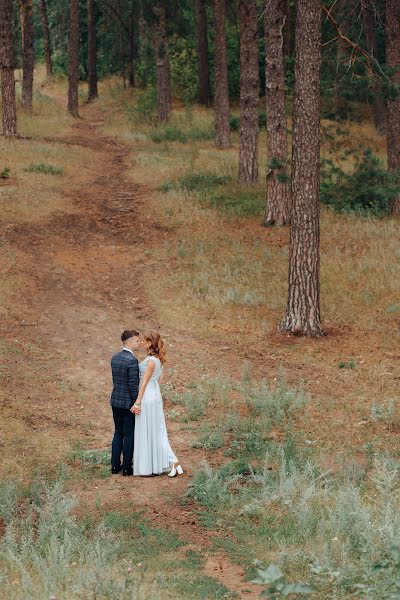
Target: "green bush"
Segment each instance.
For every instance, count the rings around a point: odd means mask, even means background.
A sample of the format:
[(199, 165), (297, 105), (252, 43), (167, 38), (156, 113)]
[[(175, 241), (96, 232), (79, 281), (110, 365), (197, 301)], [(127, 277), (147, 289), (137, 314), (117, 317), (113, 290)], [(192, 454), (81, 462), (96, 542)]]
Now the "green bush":
[(35, 173), (55, 175), (63, 175), (64, 172), (62, 167), (57, 167), (43, 163), (33, 163), (25, 169), (26, 172)]
[(400, 193), (399, 175), (389, 173), (384, 167), (383, 163), (369, 148), (360, 156), (355, 156), (356, 166), (351, 173), (345, 172), (341, 165), (330, 160), (323, 160), (321, 166), (321, 201), (330, 206), (338, 213), (355, 213), (373, 216), (381, 216), (388, 213), (391, 201), (395, 197)]

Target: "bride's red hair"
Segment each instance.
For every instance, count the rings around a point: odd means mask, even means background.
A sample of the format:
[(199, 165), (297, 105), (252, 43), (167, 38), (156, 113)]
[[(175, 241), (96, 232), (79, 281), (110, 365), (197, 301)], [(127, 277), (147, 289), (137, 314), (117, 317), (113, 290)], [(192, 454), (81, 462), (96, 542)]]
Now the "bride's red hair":
[(164, 343), (159, 333), (154, 331), (150, 331), (149, 333), (144, 334), (144, 339), (151, 344), (148, 350), (149, 355), (154, 356), (160, 359), (161, 363), (164, 364), (166, 360), (166, 352)]

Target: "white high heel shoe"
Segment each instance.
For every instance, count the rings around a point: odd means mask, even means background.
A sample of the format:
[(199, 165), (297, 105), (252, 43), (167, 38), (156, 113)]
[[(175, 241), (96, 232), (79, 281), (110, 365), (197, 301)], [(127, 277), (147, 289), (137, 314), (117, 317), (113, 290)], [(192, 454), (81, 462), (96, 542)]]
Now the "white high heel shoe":
[(168, 476), (171, 477), (175, 477), (178, 473), (179, 475), (183, 474), (183, 470), (180, 464), (179, 464), (175, 467), (174, 465)]

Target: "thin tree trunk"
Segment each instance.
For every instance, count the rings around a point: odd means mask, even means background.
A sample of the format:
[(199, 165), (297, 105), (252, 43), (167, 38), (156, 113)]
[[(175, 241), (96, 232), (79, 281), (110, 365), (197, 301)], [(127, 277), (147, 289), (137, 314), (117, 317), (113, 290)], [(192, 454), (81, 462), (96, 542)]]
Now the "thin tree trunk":
[(135, 64), (137, 49), (137, 43), (136, 39), (137, 31), (137, 25), (136, 20), (137, 16), (137, 12), (135, 9), (135, 4), (134, 0), (132, 0), (131, 5), (131, 10), (129, 30), (129, 87), (135, 87)]
[(0, 0), (0, 78), (2, 105), (2, 133), (6, 136), (12, 136), (17, 134), (17, 125), (16, 102), (13, 55), (12, 21), (12, 0)]
[[(346, 61), (348, 61), (350, 57), (349, 46), (343, 39), (338, 38), (336, 44), (336, 80), (335, 85), (336, 89), (335, 100), (335, 111), (337, 116), (341, 117), (346, 114), (346, 103), (342, 95), (341, 84), (341, 80), (346, 69)], [(342, 32), (347, 35), (349, 27), (349, 16), (347, 12), (349, 0), (338, 0), (337, 9), (338, 21)]]
[(267, 209), (265, 218), (263, 222), (264, 226), (275, 225), (282, 226), (288, 222), (289, 214), (289, 192), (287, 122), (285, 104), (285, 88), (283, 42), (283, 31), (285, 24), (285, 0), (267, 0), (265, 8), (265, 67), (266, 89), (267, 131)]
[(198, 61), (199, 96), (199, 103), (209, 107), (211, 104), (211, 92), (209, 75), (208, 56), (207, 14), (206, 11), (206, 0), (196, 0), (196, 15), (197, 37)]
[(213, 0), (214, 8), (214, 23), (215, 37), (214, 41), (215, 49), (215, 100), (214, 104), (215, 114), (215, 125), (216, 135), (215, 142), (217, 147), (225, 148), (230, 146), (229, 113), (229, 104), (228, 85), (227, 62), (225, 11), (225, 0)]
[[(400, 89), (400, 5), (398, 0), (386, 0), (386, 56), (387, 66), (393, 70), (392, 81)], [(387, 145), (388, 167), (390, 171), (395, 172), (400, 170), (400, 92), (398, 92), (395, 98), (388, 100), (387, 105)], [(400, 216), (400, 195), (392, 200), (391, 211), (393, 215)]]
[(44, 43), (44, 50), (46, 69), (47, 78), (51, 78), (53, 73), (52, 65), (51, 50), (51, 45), (49, 25), (48, 20), (46, 0), (41, 0), (40, 5), (41, 14), (42, 30), (43, 37)]
[(297, 0), (296, 36), (296, 55), (293, 124), (292, 175), (292, 198), (290, 214), (289, 281), (288, 300), (285, 317), (280, 326), (281, 331), (297, 335), (318, 336), (323, 335), (320, 316), (320, 255), (319, 244), (320, 238), (319, 215), (320, 123), (320, 79), (321, 57), (321, 0)]
[(79, 75), (79, 0), (70, 0), (70, 21), (69, 44), (69, 60), (68, 83), (68, 110), (71, 115), (75, 117), (79, 117), (78, 95)]
[[(378, 46), (375, 28), (374, 7), (372, 0), (362, 0), (361, 6), (362, 10), (363, 23), (368, 51), (377, 61), (378, 59)], [(378, 131), (383, 132), (385, 131), (386, 110), (384, 102), (382, 98), (379, 94), (380, 90), (378, 85), (376, 83), (372, 82), (374, 97), (372, 105), (372, 109), (375, 127)]]
[(257, 6), (257, 0), (240, 0), (239, 4), (240, 18), (240, 134), (238, 179), (241, 184), (251, 185), (258, 182), (258, 142), (259, 120), (258, 110), (259, 90), (258, 47)]
[(96, 33), (95, 4), (95, 0), (87, 0), (87, 7), (88, 31), (88, 103), (98, 97), (97, 78), (97, 56)]
[(171, 100), (170, 73), (168, 50), (168, 41), (166, 27), (166, 9), (165, 0), (158, 0), (156, 4), (153, 8), (155, 18), (154, 25), (154, 40), (156, 63), (157, 85), (158, 122), (158, 124), (167, 122), (170, 118), (172, 101)]
[(121, 1), (119, 0), (117, 2), (117, 11), (118, 17), (117, 21), (119, 29), (118, 29), (120, 52), (120, 60), (122, 72), (123, 88), (126, 89), (126, 77), (125, 54), (125, 47), (123, 31), (123, 17), (122, 12)]
[(34, 37), (32, 17), (32, 0), (20, 0), (21, 33), (22, 37), (23, 65), (22, 90), (22, 106), (28, 113), (32, 113), (33, 97), (33, 84), (34, 62)]

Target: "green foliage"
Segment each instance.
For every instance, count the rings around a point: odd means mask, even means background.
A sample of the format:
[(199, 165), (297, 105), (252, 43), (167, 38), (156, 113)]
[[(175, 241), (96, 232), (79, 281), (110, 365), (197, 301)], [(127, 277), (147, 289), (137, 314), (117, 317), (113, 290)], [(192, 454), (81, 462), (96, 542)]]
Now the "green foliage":
[(170, 51), (169, 55), (170, 59), (171, 76), (173, 92), (186, 103), (194, 102), (198, 94), (198, 81), (196, 63), (197, 65), (197, 54), (190, 39), (180, 37), (176, 35), (171, 39), (170, 46)]
[(266, 590), (260, 595), (267, 596), (271, 599), (281, 597), (291, 597), (293, 594), (308, 595), (315, 591), (311, 586), (300, 583), (288, 583), (283, 573), (280, 568), (271, 563), (267, 569), (258, 569), (258, 577), (252, 582), (263, 585), (267, 585)]
[(167, 142), (174, 142), (187, 143), (191, 141), (212, 140), (214, 136), (214, 131), (211, 129), (193, 129), (184, 131), (177, 127), (173, 126), (166, 126), (155, 129), (150, 132), (150, 137), (152, 141), (156, 143)]
[(354, 155), (355, 166), (351, 173), (345, 172), (341, 165), (330, 160), (323, 160), (321, 166), (321, 201), (330, 206), (337, 212), (350, 212), (363, 215), (380, 216), (387, 214), (390, 206), (391, 200), (397, 196), (400, 192), (399, 175), (388, 173), (384, 167), (382, 162), (369, 148), (360, 156)]
[(174, 182), (166, 182), (160, 188), (161, 191), (166, 192), (170, 191), (176, 187), (183, 191), (196, 193), (195, 194), (202, 204), (215, 208), (231, 216), (241, 216), (262, 215), (265, 209), (265, 189), (258, 187), (241, 187), (234, 183), (229, 176), (223, 176), (208, 172), (190, 172), (180, 178), (176, 185)]
[(55, 175), (63, 175), (64, 172), (62, 167), (57, 167), (43, 163), (33, 163), (25, 169), (26, 172), (35, 173)]
[(134, 107), (127, 105), (126, 108), (128, 115), (134, 122), (141, 123), (145, 122), (153, 124), (156, 118), (157, 102), (157, 94), (155, 86), (149, 86), (145, 89), (137, 92), (136, 101)]
[(10, 176), (10, 171), (9, 167), (4, 167), (2, 171), (0, 173), (0, 178), (3, 179), (8, 179)]
[(202, 425), (197, 441), (193, 443), (193, 447), (200, 448), (207, 450), (214, 450), (220, 448), (224, 445), (224, 435), (222, 430), (218, 427), (213, 428), (208, 422)]
[(393, 399), (389, 399), (386, 403), (381, 403), (373, 402), (371, 409), (371, 416), (372, 420), (377, 421), (391, 421), (395, 413), (395, 404)]
[(357, 366), (355, 361), (351, 359), (352, 360), (346, 361), (340, 361), (338, 365), (339, 368), (342, 369), (355, 369), (356, 367)]

